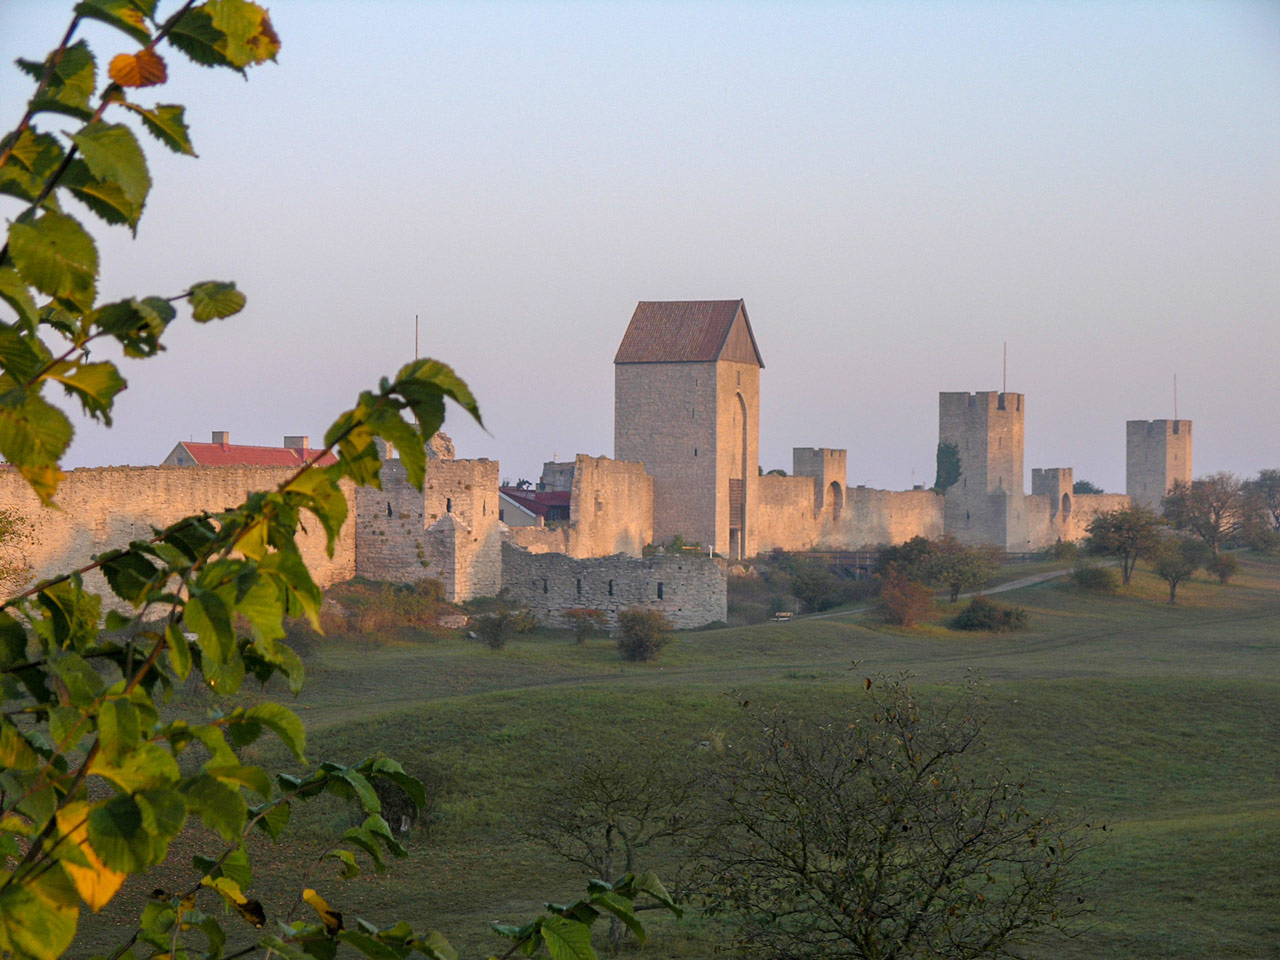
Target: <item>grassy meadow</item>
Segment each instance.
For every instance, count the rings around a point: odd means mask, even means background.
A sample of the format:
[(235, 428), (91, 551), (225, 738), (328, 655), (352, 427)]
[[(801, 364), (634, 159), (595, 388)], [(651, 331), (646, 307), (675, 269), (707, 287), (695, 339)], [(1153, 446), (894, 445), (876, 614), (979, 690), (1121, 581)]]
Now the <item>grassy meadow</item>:
[[(1094, 878), (1091, 912), (1074, 938), (1049, 941), (1034, 955), (1062, 959), (1280, 957), (1280, 560), (1244, 557), (1239, 575), (1227, 586), (1201, 576), (1180, 588), (1177, 606), (1166, 604), (1167, 587), (1142, 570), (1118, 596), (1083, 594), (1057, 578), (999, 596), (1030, 611), (1031, 629), (1013, 635), (977, 636), (947, 630), (944, 604), (936, 621), (914, 629), (889, 628), (870, 612), (837, 612), (819, 618), (683, 633), (651, 664), (623, 664), (605, 637), (576, 646), (567, 632), (544, 630), (518, 637), (503, 651), (490, 651), (460, 633), (405, 629), (375, 638), (325, 638), (308, 660), (308, 683), (295, 705), (308, 727), (308, 756), (350, 762), (380, 750), (442, 786), (437, 809), (409, 833), (410, 858), (392, 862), (388, 874), (338, 881), (333, 866), (314, 863), (351, 816), (329, 800), (296, 808), (293, 831), (279, 847), (257, 843), (255, 891), (274, 916), (286, 916), (303, 884), (317, 887), (342, 913), (384, 923), (401, 918), (442, 931), (466, 957), (502, 953), (506, 943), (488, 931), (490, 922), (528, 919), (549, 899), (575, 898), (586, 877), (522, 836), (524, 816), (591, 746), (627, 752), (659, 740), (696, 751), (731, 736), (740, 712), (733, 695), (819, 714), (855, 701), (865, 675), (910, 671), (930, 695), (952, 697), (970, 671), (986, 682), (989, 754), (1058, 793), (1063, 803), (1086, 812), (1100, 841), (1083, 866)], [(645, 914), (652, 927), (648, 956), (708, 958), (715, 954), (717, 930), (692, 912), (682, 922)], [(122, 920), (165, 875), (162, 870), (122, 896), (124, 903), (92, 921), (91, 944), (100, 948), (118, 941)], [(173, 846), (180, 859), (199, 838), (182, 837)], [(269, 744), (258, 759), (281, 759)]]

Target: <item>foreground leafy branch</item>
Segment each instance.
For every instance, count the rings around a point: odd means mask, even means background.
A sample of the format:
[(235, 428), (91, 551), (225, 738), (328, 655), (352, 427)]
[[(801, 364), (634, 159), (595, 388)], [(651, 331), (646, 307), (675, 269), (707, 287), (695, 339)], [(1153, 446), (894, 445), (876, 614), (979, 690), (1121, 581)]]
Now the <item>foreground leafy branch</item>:
[[(361, 396), (326, 432), (324, 450), (273, 489), (253, 493), (236, 509), (193, 515), (14, 595), (0, 613), (0, 956), (53, 960), (72, 946), (83, 904), (96, 912), (111, 901), (128, 878), (165, 861), (170, 843), (195, 817), (223, 843), (213, 856), (196, 856), (192, 879), (176, 893), (161, 891), (113, 956), (228, 959), (255, 953), (332, 960), (339, 942), (378, 960), (417, 953), (438, 960), (454, 956), (441, 935), (344, 919), (315, 888), (301, 893), (321, 922), (272, 922), (252, 895), (248, 836), (257, 829), (279, 841), (294, 804), (329, 794), (358, 805), (364, 816), (323, 857), (343, 878), (407, 853), (383, 818), (374, 780), (394, 781), (420, 808), (424, 787), (388, 757), (369, 758), (351, 766), (325, 760), (297, 777), (245, 763), (242, 752), (269, 730), (305, 765), (306, 735), (297, 714), (272, 700), (246, 705), (235, 700), (248, 676), (264, 684), (279, 674), (295, 694), (304, 680), (303, 664), (284, 640), (286, 618), (306, 618), (318, 630), (321, 594), (298, 548), (303, 518), (315, 518), (331, 556), (348, 514), (347, 487), (380, 484), (380, 440), (398, 449), (410, 483), (423, 488), (427, 442), (443, 423), (446, 398), (480, 421), (477, 403), (464, 382), (444, 363), (417, 359)], [(0, 318), (0, 455), (21, 473), (45, 505), (56, 497), (73, 426), (46, 388), (56, 385), (89, 416), (110, 426), (114, 399), (127, 384), (113, 362), (88, 359), (91, 345), (109, 339), (132, 359), (156, 356), (181, 301), (201, 323), (238, 314), (246, 298), (230, 281), (200, 281), (174, 294), (98, 303), (99, 261), (95, 239), (64, 205), (71, 198), (108, 225), (136, 230), (152, 183), (143, 150), (128, 118), (174, 152), (195, 156), (181, 105), (135, 103), (134, 92), (167, 82), (167, 51), (176, 50), (199, 64), (241, 71), (274, 58), (281, 44), (264, 9), (248, 0), (189, 0), (160, 20), (154, 0), (82, 0), (58, 46), (42, 60), (17, 62), (36, 84), (19, 124), (0, 140), (0, 192), (21, 203), (0, 250), (0, 297), (12, 315)], [(516, 929), (515, 950), (589, 956), (590, 924), (602, 911), (631, 923), (630, 903), (641, 893), (673, 907), (656, 879), (632, 877), (590, 889), (588, 897)], [(75, 33), (86, 18), (108, 24), (129, 48), (113, 57), (100, 90), (96, 57)], [(163, 708), (176, 684), (195, 679), (218, 695), (207, 717), (178, 717)], [(224, 921), (200, 905), (220, 901), (253, 929), (252, 942), (229, 950)], [(61, 136), (43, 128), (50, 117), (82, 124)], [(86, 588), (89, 572), (101, 571), (111, 595)], [(316, 462), (331, 451), (337, 461), (321, 468)]]

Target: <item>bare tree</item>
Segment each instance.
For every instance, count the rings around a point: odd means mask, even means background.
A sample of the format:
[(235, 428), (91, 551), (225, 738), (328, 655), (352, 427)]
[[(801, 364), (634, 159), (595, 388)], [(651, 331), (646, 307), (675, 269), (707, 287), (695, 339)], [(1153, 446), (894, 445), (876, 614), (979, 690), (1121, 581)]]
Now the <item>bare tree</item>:
[(1177, 481), (1162, 502), (1163, 515), (1176, 529), (1188, 531), (1203, 541), (1215, 553), (1242, 530), (1245, 519), (1243, 496), (1243, 485), (1239, 477), (1229, 472), (1218, 472), (1193, 481), (1190, 485)]
[[(625, 875), (661, 866), (663, 877), (676, 899), (681, 899), (703, 819), (699, 811), (699, 764), (693, 763), (687, 750), (675, 747), (651, 746), (641, 749), (599, 750), (583, 755), (561, 782), (553, 783), (545, 801), (532, 812), (525, 833), (565, 861), (583, 867), (589, 875), (613, 883)], [(625, 927), (612, 919), (608, 936), (614, 944), (624, 939)]]
[(996, 767), (979, 765), (982, 724), (972, 695), (952, 707), (930, 707), (919, 701), (901, 679), (868, 681), (864, 711), (814, 723), (777, 711), (753, 716), (757, 730), (754, 745), (731, 758), (713, 777), (717, 832), (708, 849), (706, 892), (716, 906), (736, 921), (742, 947), (753, 957), (819, 960), (826, 958), (969, 958), (1010, 955), (1017, 945), (1063, 925), (1083, 910), (1083, 883), (1074, 863), (1086, 840), (1080, 821), (1044, 805), (1036, 810), (1030, 787)]

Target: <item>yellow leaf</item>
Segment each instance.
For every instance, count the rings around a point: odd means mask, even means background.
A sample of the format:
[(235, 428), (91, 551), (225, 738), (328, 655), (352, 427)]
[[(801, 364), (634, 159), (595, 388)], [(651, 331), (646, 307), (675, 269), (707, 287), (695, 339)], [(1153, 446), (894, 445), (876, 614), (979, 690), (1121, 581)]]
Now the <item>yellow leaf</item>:
[(142, 49), (136, 54), (123, 53), (114, 57), (110, 63), (108, 72), (111, 80), (123, 87), (143, 87), (163, 84), (167, 78), (166, 63), (160, 55), (149, 49)]
[(331, 937), (335, 936), (343, 927), (341, 912), (334, 911), (320, 895), (313, 888), (306, 888), (302, 895), (304, 901), (314, 909), (320, 917), (327, 933)]
[(99, 858), (88, 842), (88, 822), (89, 804), (77, 802), (64, 806), (57, 812), (58, 829), (67, 838), (64, 842), (76, 844), (89, 866), (80, 866), (68, 860), (63, 860), (63, 868), (74, 883), (76, 890), (93, 911), (97, 912), (112, 899), (123, 883), (125, 875), (106, 866)]

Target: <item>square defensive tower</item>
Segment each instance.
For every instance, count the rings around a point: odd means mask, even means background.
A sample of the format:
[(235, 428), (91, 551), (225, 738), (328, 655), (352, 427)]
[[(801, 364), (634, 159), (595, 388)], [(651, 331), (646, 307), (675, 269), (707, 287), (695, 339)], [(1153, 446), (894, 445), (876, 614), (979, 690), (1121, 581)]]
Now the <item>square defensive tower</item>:
[(654, 480), (654, 540), (665, 543), (678, 534), (687, 541), (710, 545), (721, 554), (737, 560), (752, 555), (752, 515), (758, 469), (759, 377), (763, 365), (742, 299), (718, 301), (667, 301), (638, 303), (615, 357), (615, 460), (641, 461)]
[(1188, 485), (1192, 478), (1192, 420), (1132, 420), (1126, 422), (1126, 492), (1134, 504), (1159, 512), (1161, 508), (1161, 501), (1177, 480)]
[(939, 393), (939, 442), (955, 444), (959, 455), (961, 471), (960, 480), (945, 492), (945, 528), (962, 542), (995, 544), (1006, 550), (1025, 550), (1027, 540), (1024, 474), (1024, 440), (1025, 408), (1024, 395), (1004, 392)]

